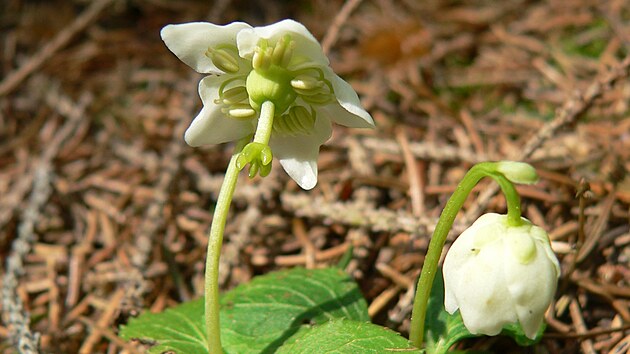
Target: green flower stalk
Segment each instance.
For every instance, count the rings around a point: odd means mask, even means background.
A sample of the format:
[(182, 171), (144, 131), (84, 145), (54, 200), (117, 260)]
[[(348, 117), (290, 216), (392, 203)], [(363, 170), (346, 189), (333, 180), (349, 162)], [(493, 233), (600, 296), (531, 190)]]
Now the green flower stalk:
[(160, 33), (168, 48), (180, 59), (199, 73), (210, 74), (200, 81), (199, 92), (204, 106), (186, 132), (184, 138), (189, 145), (196, 146), (234, 141), (238, 142), (227, 169), (224, 182), (220, 191), (209, 236), (206, 264), (205, 295), (205, 314), (209, 353), (221, 353), (218, 290), (218, 264), (227, 215), (240, 171), (249, 165), (249, 176), (266, 176), (271, 172), (272, 160), (276, 158), (290, 177), (303, 189), (312, 189), (317, 183), (317, 159), (320, 147), (332, 134), (331, 122), (351, 127), (368, 128), (375, 126), (372, 117), (362, 108), (358, 97), (350, 85), (332, 71), (319, 43), (303, 25), (289, 19), (268, 26), (254, 27), (240, 21), (223, 26), (200, 22), (165, 26)]
[(434, 230), (417, 287), (413, 308), (410, 332), (410, 339), (418, 348), (422, 347), (427, 303), (444, 244), (457, 214), (474, 186), (484, 177), (490, 177), (499, 184), (507, 200), (507, 215), (485, 214), (458, 238), (447, 255), (443, 271), (445, 283), (445, 308), (451, 314), (460, 309), (466, 328), (474, 334), (496, 335), (505, 324), (516, 322), (520, 323), (528, 337), (532, 338), (542, 321), (542, 316), (553, 297), (560, 272), (558, 262), (554, 255), (545, 232), (521, 217), (520, 198), (512, 183), (534, 184), (538, 179), (536, 172), (530, 165), (518, 162), (504, 161), (480, 163), (472, 167), (464, 177), (447, 203)]

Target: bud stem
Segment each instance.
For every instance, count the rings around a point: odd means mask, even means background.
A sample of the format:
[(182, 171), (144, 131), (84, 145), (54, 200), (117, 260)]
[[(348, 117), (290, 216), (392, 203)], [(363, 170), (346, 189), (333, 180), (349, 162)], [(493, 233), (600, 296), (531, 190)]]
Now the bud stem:
[(442, 251), (448, 234), (459, 211), (475, 185), (484, 177), (489, 177), (495, 180), (501, 188), (507, 201), (508, 217), (508, 223), (512, 226), (522, 225), (520, 203), (520, 197), (513, 184), (502, 173), (497, 170), (497, 162), (482, 162), (472, 167), (463, 178), (443, 209), (430, 241), (417, 287), (413, 306), (410, 330), (410, 340), (416, 347), (421, 348), (423, 343), (424, 329), (428, 301)]
[(206, 260), (205, 279), (205, 319), (208, 349), (209, 353), (223, 353), (220, 336), (219, 299), (219, 286), (218, 282), (219, 268), (219, 261), (226, 221), (232, 199), (240, 170), (236, 166), (236, 161), (245, 145), (248, 143), (249, 137), (239, 140), (236, 146), (226, 171), (224, 179), (218, 197), (208, 238), (208, 244)]

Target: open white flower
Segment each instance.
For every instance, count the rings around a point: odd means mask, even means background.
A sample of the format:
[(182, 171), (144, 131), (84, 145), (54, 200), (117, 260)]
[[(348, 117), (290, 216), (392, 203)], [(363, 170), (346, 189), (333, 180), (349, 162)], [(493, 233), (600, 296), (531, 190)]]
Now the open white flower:
[[(167, 26), (162, 29), (161, 36), (168, 48), (185, 63), (200, 73), (212, 74), (201, 80), (198, 90), (203, 102), (203, 108), (185, 133), (185, 141), (192, 146), (221, 143), (241, 139), (252, 135), (257, 131), (263, 103), (273, 102), (273, 121), (268, 144), (274, 156), (278, 158), (285, 171), (304, 189), (312, 189), (317, 181), (317, 159), (320, 146), (331, 137), (331, 121), (350, 127), (372, 128), (375, 124), (369, 113), (362, 108), (357, 95), (351, 86), (334, 73), (318, 42), (304, 26), (292, 20), (285, 20), (268, 26), (254, 27), (244, 23), (237, 22), (222, 26), (201, 22)], [(268, 173), (270, 166), (264, 162), (259, 165), (262, 176)], [(257, 157), (246, 159), (253, 164)], [(268, 153), (262, 160), (270, 161)], [(261, 150), (262, 146), (256, 146), (255, 151)]]
[(518, 226), (510, 226), (506, 215), (489, 213), (482, 216), (458, 237), (449, 250), (444, 261), (443, 272), (445, 287), (445, 309), (452, 314), (459, 309), (466, 328), (473, 334), (497, 335), (505, 324), (519, 322), (528, 338), (533, 339), (542, 323), (545, 312), (553, 298), (560, 273), (559, 263), (551, 248), (547, 233), (523, 218), (524, 225)]

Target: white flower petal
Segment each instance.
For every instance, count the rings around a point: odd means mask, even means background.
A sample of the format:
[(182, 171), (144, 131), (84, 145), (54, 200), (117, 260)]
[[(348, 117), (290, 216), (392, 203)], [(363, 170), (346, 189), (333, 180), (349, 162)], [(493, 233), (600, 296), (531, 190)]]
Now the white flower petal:
[(561, 274), (560, 266), (558, 260), (553, 251), (550, 243), (549, 236), (545, 230), (539, 227), (534, 226), (530, 233), (531, 237), (536, 241), (540, 249), (544, 250), (547, 259), (551, 262), (554, 268), (556, 278), (559, 278)]
[(471, 333), (478, 334), (495, 335), (499, 333), (504, 325), (517, 320), (516, 314), (506, 286), (502, 269), (496, 266), (497, 257), (502, 257), (502, 243), (492, 243), (480, 249), (475, 239), (477, 234), (484, 231), (475, 224), (461, 234), (451, 247), (444, 262), (443, 270), (446, 293), (450, 303), (445, 302), (453, 313), (454, 303), (459, 309), (466, 326)]
[(542, 229), (535, 226), (525, 219), (526, 225), (514, 227), (508, 224), (506, 215), (485, 214), (458, 237), (447, 254), (444, 263), (443, 270), (445, 285), (445, 306), (450, 313), (459, 308), (465, 325), (471, 333), (497, 335), (505, 324), (518, 322), (528, 337), (533, 339), (543, 320), (544, 314), (553, 298), (559, 274), (559, 264), (550, 247), (547, 234)]
[(357, 94), (349, 84), (334, 73), (329, 67), (323, 68), (326, 79), (332, 83), (335, 95), (338, 103), (331, 104), (321, 107), (321, 109), (327, 111), (333, 122), (349, 127), (356, 128), (373, 128), (375, 124), (373, 119), (369, 113), (363, 108)]
[[(505, 238), (528, 238), (534, 242), (536, 256), (527, 264), (523, 264), (516, 258), (506, 257), (504, 270), (510, 296), (514, 299), (518, 319), (527, 337), (534, 338), (543, 321), (545, 312), (553, 298), (555, 293), (558, 275), (556, 268), (557, 258), (550, 259), (545, 251), (545, 244), (528, 235), (538, 233), (537, 229), (546, 234), (542, 229), (532, 225), (532, 229), (527, 233), (509, 233)], [(513, 244), (506, 243), (506, 252), (513, 252)], [(532, 286), (532, 284), (543, 284), (543, 286)]]
[(261, 38), (267, 39), (273, 45), (287, 34), (291, 35), (292, 39), (295, 43), (294, 57), (303, 58), (314, 64), (326, 66), (329, 64), (329, 60), (324, 54), (320, 44), (304, 25), (295, 21), (287, 19), (270, 25), (240, 31), (237, 36), (237, 43), (239, 51), (241, 57), (251, 59), (255, 49)]
[(288, 136), (277, 134), (272, 135), (269, 145), (275, 158), (276, 156), (287, 173), (302, 189), (311, 190), (317, 183), (317, 159), (319, 152), (319, 147), (330, 138), (332, 131), (330, 120), (323, 116), (318, 116), (314, 124), (313, 132), (309, 135)]
[[(217, 68), (205, 54), (209, 47), (215, 47), (221, 44), (230, 44), (236, 46), (236, 37), (238, 32), (244, 29), (251, 29), (250, 25), (240, 22), (234, 22), (224, 26), (203, 22), (193, 22), (181, 24), (165, 26), (161, 31), (161, 36), (166, 45), (177, 57), (196, 71), (200, 73), (208, 73), (221, 74), (223, 72)], [(242, 66), (248, 62), (244, 60), (238, 62)]]
[(185, 133), (185, 140), (189, 145), (194, 147), (209, 144), (217, 144), (240, 139), (254, 132), (254, 119), (244, 120), (233, 119), (228, 117), (220, 110), (221, 106), (214, 103), (214, 100), (218, 98), (218, 89), (225, 77), (208, 76), (201, 80), (199, 84), (199, 94), (203, 103), (203, 107), (199, 114), (195, 117), (190, 126)]
[[(503, 270), (486, 257), (493, 257), (495, 262), (500, 244), (483, 248), (476, 257), (483, 257), (484, 261), (472, 260), (467, 265), (461, 276), (457, 298), (464, 323), (471, 332), (476, 334), (495, 335), (499, 333), (504, 325), (516, 321), (517, 317), (514, 309), (514, 305), (509, 296), (503, 274)], [(469, 289), (463, 293), (461, 289)]]

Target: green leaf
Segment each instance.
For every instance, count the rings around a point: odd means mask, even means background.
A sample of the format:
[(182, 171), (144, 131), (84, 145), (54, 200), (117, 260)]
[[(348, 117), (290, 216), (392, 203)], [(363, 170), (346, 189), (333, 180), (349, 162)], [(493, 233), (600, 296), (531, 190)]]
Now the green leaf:
[(425, 332), (425, 337), (427, 353), (437, 354), (446, 353), (453, 344), (462, 339), (477, 336), (470, 333), (464, 325), (459, 311), (452, 315), (447, 312), (444, 307), (444, 288), (442, 272), (440, 267), (437, 272), (433, 284), (429, 300), (426, 317)]
[(516, 343), (520, 346), (530, 346), (540, 342), (541, 339), (546, 328), (546, 324), (544, 321), (538, 330), (533, 340), (527, 337), (519, 323), (514, 323), (506, 325), (503, 328), (501, 334), (513, 338)]
[(149, 353), (161, 353), (167, 351), (172, 351), (178, 353), (207, 353), (207, 343), (205, 334), (204, 311), (204, 305), (203, 298), (187, 302), (159, 313), (152, 313), (146, 312), (136, 318), (132, 318), (127, 325), (121, 325), (119, 336), (126, 340), (137, 339), (144, 343), (154, 345), (149, 349)]
[(323, 324), (303, 329), (292, 337), (282, 346), (278, 349), (277, 354), (324, 353), (332, 354), (377, 353), (422, 353), (422, 351), (416, 348), (406, 339), (400, 336), (400, 334), (391, 330), (368, 322), (343, 319), (329, 321)]
[[(367, 305), (354, 281), (340, 269), (334, 268), (311, 270), (296, 267), (295, 269), (276, 272), (254, 278), (251, 283), (242, 285), (226, 293), (221, 300), (221, 330), (223, 347), (226, 353), (272, 353), (287, 339), (307, 324), (320, 324), (332, 319), (345, 318), (361, 321), (369, 321)], [(157, 314), (145, 313), (138, 317), (130, 320), (128, 324), (121, 326), (120, 335), (125, 340), (137, 339), (148, 344), (153, 344), (149, 353), (161, 353), (168, 350), (178, 353), (208, 353), (205, 334), (204, 309), (203, 299), (197, 299), (180, 305)]]
[(222, 309), (221, 313), (223, 346), (227, 353), (272, 353), (304, 325), (320, 324), (333, 319), (344, 318), (360, 321), (369, 321), (366, 304), (356, 284), (348, 275), (338, 268), (330, 268), (311, 270), (296, 268), (291, 270), (275, 272), (255, 278), (251, 283), (240, 286), (227, 293), (222, 299)]

